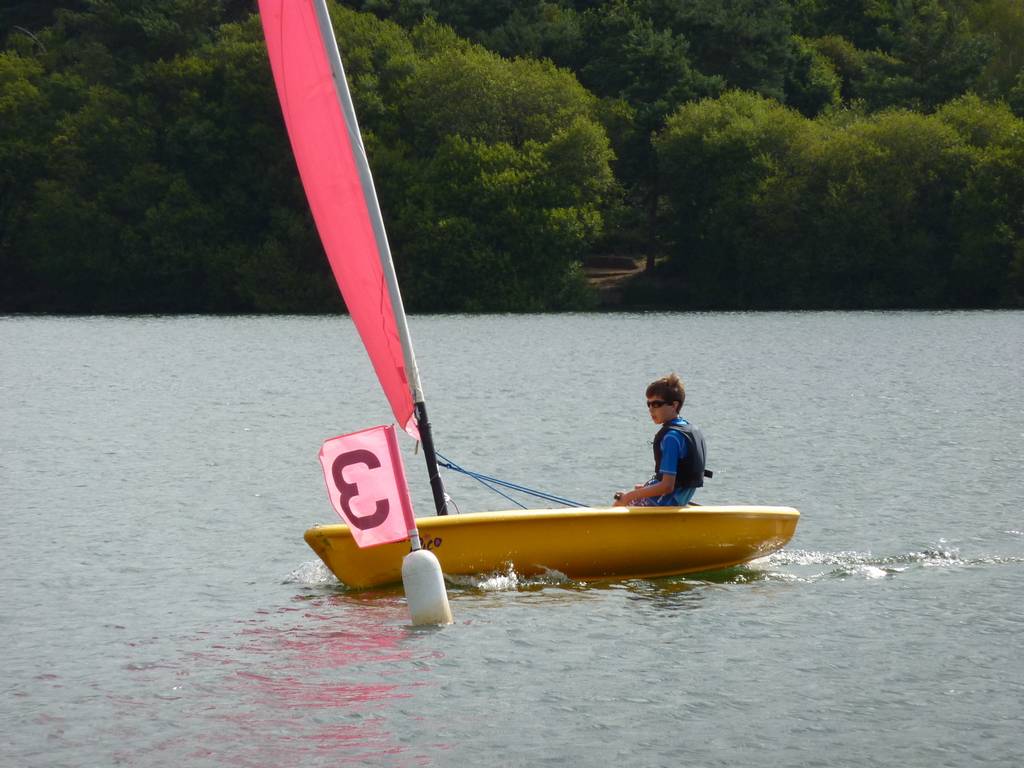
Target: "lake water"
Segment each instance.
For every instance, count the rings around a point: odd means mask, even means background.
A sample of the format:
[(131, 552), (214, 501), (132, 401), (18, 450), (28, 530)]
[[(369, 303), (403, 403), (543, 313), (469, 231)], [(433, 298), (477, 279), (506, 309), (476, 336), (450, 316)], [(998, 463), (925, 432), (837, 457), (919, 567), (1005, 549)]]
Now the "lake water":
[[(646, 382), (674, 368), (688, 383), (685, 414), (704, 428), (715, 475), (696, 501), (794, 505), (804, 515), (789, 547), (769, 558), (711, 579), (678, 578), (592, 583), (487, 574), (448, 585), (456, 624), (445, 628), (411, 628), (401, 590), (350, 591), (333, 581), (301, 539), (306, 526), (333, 521), (316, 456), (322, 439), (391, 420), (348, 318), (0, 318), (0, 514), (2, 518), (0, 766), (738, 766), (1019, 766), (1024, 748), (1024, 504), (1024, 313), (995, 313), (630, 314), (411, 318), (411, 324), (439, 450), (463, 466), (595, 504), (648, 475), (653, 431), (642, 400)], [(509, 506), (470, 479), (445, 474), (450, 492), (463, 511)], [(416, 508), (431, 509), (421, 457), (406, 453)]]

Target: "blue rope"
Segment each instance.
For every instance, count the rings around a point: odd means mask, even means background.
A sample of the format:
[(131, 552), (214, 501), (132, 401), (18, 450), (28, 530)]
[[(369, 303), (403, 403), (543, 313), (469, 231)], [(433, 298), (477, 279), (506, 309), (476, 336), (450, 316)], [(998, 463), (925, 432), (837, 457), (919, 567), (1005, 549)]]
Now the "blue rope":
[(522, 509), (528, 508), (515, 499), (494, 486), (498, 485), (511, 490), (572, 507), (584, 507), (588, 505), (541, 491), (533, 489), (466, 469), (456, 464), (440, 453), (436, 453), (440, 466), (466, 475), (476, 480), (488, 488)]

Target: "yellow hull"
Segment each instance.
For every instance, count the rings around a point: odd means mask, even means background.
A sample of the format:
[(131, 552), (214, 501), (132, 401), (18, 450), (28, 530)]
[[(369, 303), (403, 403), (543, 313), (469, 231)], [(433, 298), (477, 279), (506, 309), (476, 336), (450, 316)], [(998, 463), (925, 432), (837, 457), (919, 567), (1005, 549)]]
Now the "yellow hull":
[[(510, 563), (520, 575), (534, 575), (553, 569), (575, 579), (654, 577), (708, 571), (734, 566), (779, 550), (793, 537), (800, 513), (791, 507), (720, 506), (596, 508), (487, 512), (416, 519), (423, 545), (436, 554), (446, 575), (466, 575), (504, 570)], [(311, 527), (303, 538), (339, 580), (351, 587), (364, 588), (401, 581), (401, 561), (409, 550), (407, 541), (359, 550), (346, 524)]]

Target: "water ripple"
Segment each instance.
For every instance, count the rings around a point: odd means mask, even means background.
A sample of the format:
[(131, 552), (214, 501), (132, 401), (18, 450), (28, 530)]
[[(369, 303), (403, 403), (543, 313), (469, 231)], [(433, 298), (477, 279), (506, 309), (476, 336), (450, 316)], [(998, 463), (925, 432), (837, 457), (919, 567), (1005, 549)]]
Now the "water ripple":
[(471, 575), (445, 575), (446, 582), (453, 587), (489, 592), (510, 591), (533, 591), (548, 586), (560, 586), (577, 583), (558, 570), (547, 570), (542, 574), (526, 576), (515, 571), (513, 566), (510, 562), (503, 570)]
[(281, 583), (288, 584), (298, 584), (310, 586), (319, 586), (341, 584), (321, 560), (307, 561), (290, 573)]
[[(945, 547), (941, 542), (940, 545), (916, 551), (886, 555), (848, 551), (831, 552), (800, 550), (783, 550), (749, 564), (749, 569), (766, 577), (790, 581), (812, 581), (825, 578), (861, 577), (867, 579), (877, 579), (898, 575), (915, 567), (932, 568), (959, 568), (1000, 565), (1018, 565), (1024, 563), (1023, 557), (990, 554), (964, 558), (957, 549)], [(808, 569), (819, 566), (829, 566), (827, 570), (810, 575), (776, 570), (789, 568)]]

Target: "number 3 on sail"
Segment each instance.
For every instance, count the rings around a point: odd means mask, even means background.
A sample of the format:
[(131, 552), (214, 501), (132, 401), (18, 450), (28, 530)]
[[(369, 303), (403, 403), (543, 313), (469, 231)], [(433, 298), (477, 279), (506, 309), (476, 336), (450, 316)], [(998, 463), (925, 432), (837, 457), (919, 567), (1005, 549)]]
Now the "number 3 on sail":
[(348, 524), (359, 548), (405, 540), (415, 526), (404, 470), (393, 426), (379, 426), (330, 439), (323, 444), (319, 456), (332, 505), (341, 518)]

